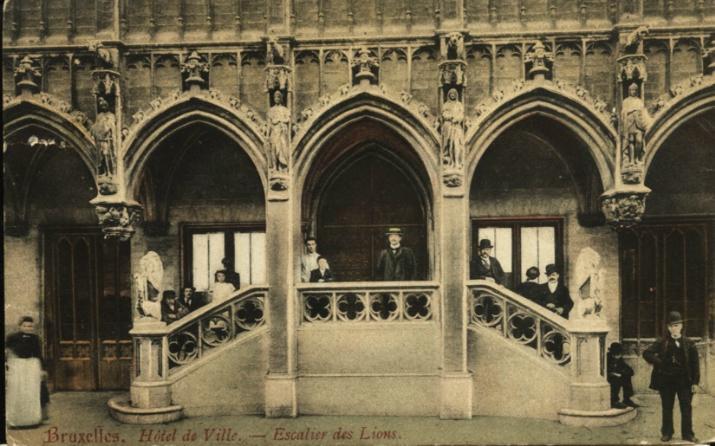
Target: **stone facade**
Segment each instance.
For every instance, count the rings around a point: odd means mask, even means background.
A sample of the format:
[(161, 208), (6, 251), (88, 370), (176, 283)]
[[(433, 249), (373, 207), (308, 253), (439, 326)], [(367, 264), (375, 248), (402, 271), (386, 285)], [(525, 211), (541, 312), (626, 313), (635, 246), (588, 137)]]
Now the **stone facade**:
[[(52, 0), (7, 1), (3, 22), (3, 102), (5, 166), (5, 255), (6, 328), (25, 312), (37, 316), (48, 331), (45, 297), (48, 291), (43, 233), (53, 226), (101, 226), (105, 236), (130, 241), (132, 272), (146, 251), (156, 251), (164, 261), (164, 288), (178, 289), (186, 283), (184, 226), (254, 225), (266, 232), (267, 308), (272, 324), (259, 348), (266, 356), (265, 413), (274, 416), (296, 415), (296, 403), (306, 391), (297, 384), (304, 361), (298, 342), (313, 339), (308, 333), (297, 335), (294, 302), (304, 236), (317, 234), (321, 176), (356, 143), (394, 141), (393, 165), (403, 163), (423, 202), (427, 278), (439, 285), (441, 297), (441, 330), (434, 329), (434, 376), (425, 377), (427, 387), (441, 383), (443, 401), (425, 412), (460, 418), (472, 414), (472, 401), (462, 401), (458, 395), (472, 392), (471, 351), (464, 311), (465, 290), (475, 237), (469, 224), (476, 220), (555, 217), (562, 220), (564, 276), (574, 276), (578, 252), (591, 246), (606, 265), (603, 293), (609, 341), (622, 339), (623, 324), (619, 235), (607, 226), (626, 231), (651, 218), (701, 218), (714, 236), (715, 197), (710, 183), (715, 102), (715, 7), (710, 2), (584, 1), (526, 0), (505, 2), (469, 0), (354, 1), (350, 0), (131, 1), (101, 0), (85, 4)], [(703, 305), (709, 312), (703, 336), (704, 362), (712, 371), (715, 259), (711, 235)], [(577, 283), (569, 283), (573, 297), (579, 294)], [(320, 400), (310, 402), (319, 413)]]

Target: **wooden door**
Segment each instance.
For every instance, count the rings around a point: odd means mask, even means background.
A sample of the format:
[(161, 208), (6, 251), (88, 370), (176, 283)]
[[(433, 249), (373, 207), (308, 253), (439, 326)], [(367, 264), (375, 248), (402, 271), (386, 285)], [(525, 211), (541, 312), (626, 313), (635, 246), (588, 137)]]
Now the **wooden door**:
[(417, 260), (417, 279), (427, 279), (428, 262), (426, 218), (423, 205), (414, 183), (399, 167), (378, 155), (373, 153), (357, 160), (344, 168), (326, 188), (321, 199), (317, 218), (318, 228), (317, 235), (319, 252), (328, 259), (333, 273), (338, 281), (354, 281), (377, 280), (376, 267), (380, 251), (386, 247), (385, 231), (388, 227), (397, 226), (404, 231), (403, 245), (413, 249)]
[(44, 239), (45, 289), (45, 325), (47, 336), (47, 360), (51, 383), (56, 390), (97, 390), (124, 389), (129, 387), (132, 354), (131, 340), (128, 334), (131, 324), (131, 307), (129, 267), (129, 243), (105, 240), (97, 229), (63, 229), (46, 231)]
[(707, 267), (708, 263), (708, 223), (678, 221), (659, 224), (644, 224), (620, 234), (621, 308), (622, 337), (628, 339), (651, 339), (662, 335), (668, 312), (679, 311), (685, 319), (687, 336), (702, 337), (707, 333), (708, 305), (707, 293), (708, 287)]

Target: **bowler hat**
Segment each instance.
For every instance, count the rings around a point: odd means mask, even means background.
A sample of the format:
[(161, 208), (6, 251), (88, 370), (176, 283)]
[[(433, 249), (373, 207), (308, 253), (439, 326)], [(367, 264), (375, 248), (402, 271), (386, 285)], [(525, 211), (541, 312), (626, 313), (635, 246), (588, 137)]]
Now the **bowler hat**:
[(614, 342), (610, 345), (609, 349), (609, 353), (613, 354), (614, 355), (623, 353), (623, 349), (622, 345), (618, 342)]
[(679, 323), (683, 323), (683, 319), (681, 313), (677, 311), (672, 311), (668, 313), (667, 321), (667, 325), (671, 325)]
[(385, 234), (386, 235), (396, 234), (402, 236), (403, 234), (401, 228), (397, 227), (391, 227), (389, 228), (388, 228)]
[(486, 249), (493, 248), (493, 246), (490, 240), (488, 239), (481, 239), (479, 243), (479, 249)]
[(557, 268), (555, 264), (548, 264), (545, 268), (545, 273), (547, 276), (552, 274), (555, 273), (559, 273), (559, 269)]
[(177, 298), (176, 297), (176, 292), (173, 290), (164, 290), (162, 294), (163, 299)]

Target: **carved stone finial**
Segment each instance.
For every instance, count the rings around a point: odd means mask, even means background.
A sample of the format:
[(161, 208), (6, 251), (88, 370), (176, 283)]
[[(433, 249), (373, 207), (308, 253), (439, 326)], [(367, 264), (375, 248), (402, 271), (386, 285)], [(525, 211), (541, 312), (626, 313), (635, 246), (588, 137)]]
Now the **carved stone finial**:
[(197, 51), (192, 51), (185, 61), (181, 64), (181, 70), (184, 77), (184, 90), (197, 90), (206, 88), (207, 84), (209, 69), (208, 63), (199, 55)]
[(356, 56), (353, 60), (353, 81), (354, 85), (360, 84), (361, 85), (378, 84), (379, 63), (377, 59), (366, 47), (363, 47), (357, 51)]
[(550, 73), (553, 62), (553, 55), (547, 49), (541, 40), (536, 40), (524, 57), (524, 61), (528, 70), (527, 73), (527, 79), (536, 80), (544, 80), (549, 72)]
[(21, 94), (26, 93), (33, 94), (39, 92), (42, 73), (41, 69), (34, 59), (26, 55), (19, 62), (14, 71), (17, 92)]
[(617, 230), (627, 229), (640, 223), (645, 212), (645, 201), (651, 190), (644, 186), (624, 188), (621, 190), (612, 190), (605, 193), (601, 198), (602, 208), (607, 222)]

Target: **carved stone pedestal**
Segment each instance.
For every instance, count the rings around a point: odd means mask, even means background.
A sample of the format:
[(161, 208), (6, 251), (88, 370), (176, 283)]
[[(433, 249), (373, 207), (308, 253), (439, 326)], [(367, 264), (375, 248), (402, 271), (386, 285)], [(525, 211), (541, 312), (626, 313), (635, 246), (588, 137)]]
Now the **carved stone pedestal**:
[(133, 201), (123, 200), (115, 195), (105, 196), (101, 195), (90, 201), (91, 205), (95, 206), (96, 213), (103, 232), (107, 238), (117, 238), (121, 240), (129, 240), (135, 231), (134, 225), (140, 222), (142, 209), (141, 205)]

